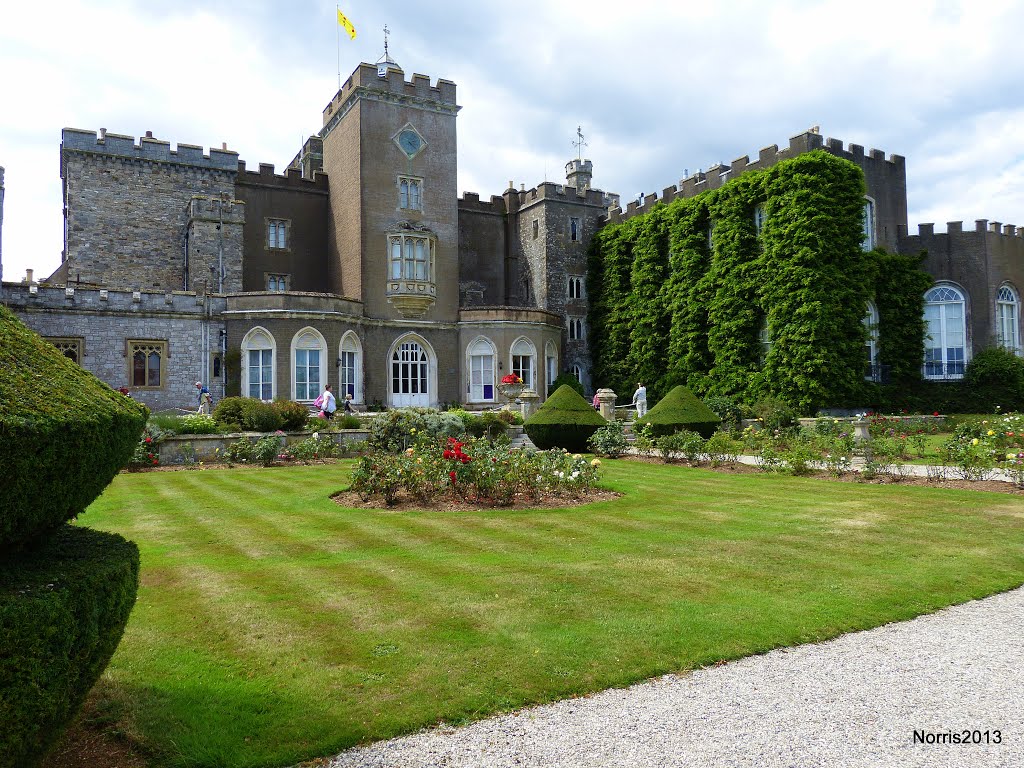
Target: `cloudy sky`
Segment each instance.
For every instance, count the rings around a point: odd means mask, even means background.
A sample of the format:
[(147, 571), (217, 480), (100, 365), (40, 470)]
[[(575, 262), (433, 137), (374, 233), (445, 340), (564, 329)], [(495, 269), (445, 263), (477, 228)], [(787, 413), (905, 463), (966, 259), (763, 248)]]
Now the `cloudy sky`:
[[(756, 151), (819, 124), (822, 134), (907, 156), (910, 223), (987, 219), (1024, 225), (1024, 44), (1024, 3), (1001, 0), (802, 1), (676, 0), (669, 2), (578, 0), (484, 4), (477, 0), (420, 2), (344, 0), (340, 7), (358, 29), (357, 40), (341, 39), (340, 68), (344, 79), (360, 61), (375, 62), (383, 51), (383, 25), (391, 29), (391, 55), (407, 72), (451, 79), (458, 84), (459, 189), (498, 195), (510, 179), (529, 187), (545, 179), (562, 181), (577, 125), (582, 125), (596, 186), (628, 197), (660, 190), (691, 172)], [(141, 136), (148, 130), (166, 141), (235, 148), (250, 167), (267, 161), (282, 169), (308, 135), (319, 130), (321, 111), (339, 87), (335, 3), (324, 0), (182, 0), (160, 4), (133, 0), (0, 3), (0, 166), (6, 167), (3, 243), (3, 278), (18, 281), (28, 266), (44, 277), (60, 264), (62, 229), (59, 147), (62, 126)]]

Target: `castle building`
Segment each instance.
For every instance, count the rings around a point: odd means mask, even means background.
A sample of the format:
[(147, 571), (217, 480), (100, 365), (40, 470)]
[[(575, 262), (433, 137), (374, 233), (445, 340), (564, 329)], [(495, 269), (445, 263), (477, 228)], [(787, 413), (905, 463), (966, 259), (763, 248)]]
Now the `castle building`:
[[(308, 140), (282, 174), (266, 163), (251, 171), (227, 145), (218, 149), (110, 133), (64, 128), (60, 150), (65, 244), (61, 267), (47, 279), (2, 283), (0, 298), (30, 326), (113, 387), (124, 387), (156, 411), (190, 405), (199, 379), (215, 394), (312, 401), (328, 382), (363, 405), (430, 406), (455, 402), (490, 408), (501, 402), (496, 385), (508, 373), (517, 373), (542, 399), (560, 372), (573, 371), (589, 390), (602, 383), (590, 381), (586, 281), (588, 243), (601, 224), (643, 214), (660, 198), (654, 194), (620, 208), (618, 196), (592, 188), (593, 164), (581, 157), (567, 163), (565, 184), (546, 182), (482, 199), (475, 193), (456, 194), (456, 84), (405, 74), (391, 61), (359, 65), (323, 111), (322, 129)], [(813, 129), (777, 146), (694, 175), (663, 191), (662, 200), (698, 194), (739, 175), (818, 148), (859, 164), (867, 180), (865, 247), (882, 246), (894, 252), (929, 252), (925, 265), (937, 282), (927, 301), (926, 378), (958, 377), (974, 349), (998, 343), (1020, 351), (1020, 287), (1024, 282), (1024, 229), (980, 221), (972, 233), (953, 221), (944, 235), (923, 224), (917, 235), (908, 235), (905, 159), (822, 137)], [(0, 168), (0, 226), (4, 190)]]

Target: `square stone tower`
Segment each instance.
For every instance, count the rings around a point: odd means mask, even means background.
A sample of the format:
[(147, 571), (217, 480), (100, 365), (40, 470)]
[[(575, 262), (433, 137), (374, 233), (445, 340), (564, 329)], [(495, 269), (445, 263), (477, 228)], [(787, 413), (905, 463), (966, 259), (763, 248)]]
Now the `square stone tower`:
[(330, 206), (328, 221), (328, 291), (363, 301), (366, 316), (392, 320), (411, 319), (454, 323), (458, 318), (458, 239), (456, 129), (456, 85), (440, 79), (434, 87), (426, 76), (416, 74), (407, 82), (401, 69), (360, 64), (324, 111), (323, 166), (329, 178)]

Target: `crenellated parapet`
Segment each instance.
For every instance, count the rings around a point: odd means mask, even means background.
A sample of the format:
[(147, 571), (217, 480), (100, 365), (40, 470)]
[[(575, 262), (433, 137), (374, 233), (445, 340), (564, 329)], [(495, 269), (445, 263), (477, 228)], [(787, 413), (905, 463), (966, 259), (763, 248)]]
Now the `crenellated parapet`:
[(531, 189), (518, 191), (520, 210), (542, 202), (551, 201), (580, 204), (603, 208), (608, 208), (618, 202), (618, 195), (606, 193), (601, 190), (588, 188), (581, 189), (553, 182), (544, 182)]
[(235, 172), (238, 168), (238, 153), (225, 147), (220, 149), (210, 148), (208, 155), (201, 146), (178, 143), (173, 151), (169, 142), (153, 138), (151, 131), (137, 141), (131, 136), (110, 133), (101, 128), (99, 133), (72, 128), (64, 128), (62, 132), (62, 153), (73, 152), (87, 153), (131, 160), (173, 164), (193, 167), (207, 170)]
[(645, 213), (658, 201), (667, 203), (678, 198), (691, 198), (710, 190), (718, 189), (731, 180), (746, 172), (763, 170), (804, 153), (820, 149), (853, 162), (864, 170), (870, 194), (873, 186), (882, 186), (895, 180), (905, 190), (905, 158), (897, 154), (886, 155), (881, 150), (871, 149), (866, 152), (864, 146), (852, 143), (845, 145), (842, 140), (822, 137), (814, 128), (790, 138), (788, 147), (780, 148), (777, 143), (761, 149), (753, 160), (747, 155), (734, 159), (730, 164), (718, 163), (705, 170), (701, 170), (662, 190), (661, 194), (654, 193), (645, 195), (639, 200), (630, 201), (624, 209), (614, 209), (609, 212), (608, 220), (614, 223)]
[(362, 98), (401, 104), (410, 104), (426, 110), (454, 114), (461, 108), (456, 105), (456, 83), (441, 78), (432, 86), (429, 76), (414, 74), (408, 82), (403, 71), (395, 67), (386, 68), (384, 76), (380, 76), (376, 65), (361, 62), (323, 111), (323, 128), (320, 135), (325, 138), (350, 109)]
[(238, 161), (238, 183), (253, 186), (272, 187), (278, 189), (288, 189), (306, 192), (318, 192), (328, 194), (328, 179), (325, 173), (316, 172), (312, 179), (304, 177), (302, 171), (299, 167), (288, 167), (283, 174), (276, 174), (274, 164), (259, 163), (259, 171), (247, 170), (245, 161)]
[(503, 215), (507, 212), (504, 197), (492, 195), (489, 201), (484, 201), (480, 199), (480, 194), (473, 192), (464, 192), (462, 197), (458, 198), (458, 208), (460, 212), (465, 211), (469, 211), (499, 215)]
[(899, 227), (899, 238), (911, 241), (915, 239), (922, 241), (929, 239), (965, 235), (995, 235), (999, 237), (1024, 239), (1024, 227), (983, 219), (977, 219), (973, 230), (964, 230), (962, 221), (953, 221), (947, 222), (947, 231), (943, 233), (934, 231), (934, 223), (924, 223), (918, 224), (918, 234), (910, 235), (906, 226)]
[(0, 288), (0, 299), (14, 310), (43, 311), (71, 310), (85, 312), (143, 315), (207, 316), (209, 312), (220, 313), (227, 307), (224, 297), (206, 296), (192, 292), (178, 291), (156, 292), (143, 289), (82, 287), (71, 283), (65, 285), (4, 282)]

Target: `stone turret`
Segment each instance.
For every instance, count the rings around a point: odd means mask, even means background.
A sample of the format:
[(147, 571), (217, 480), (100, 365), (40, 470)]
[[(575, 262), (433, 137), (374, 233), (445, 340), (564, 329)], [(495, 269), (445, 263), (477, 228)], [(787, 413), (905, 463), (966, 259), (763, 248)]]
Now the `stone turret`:
[(587, 159), (575, 159), (566, 164), (566, 174), (567, 186), (576, 188), (578, 194), (582, 194), (587, 190), (591, 188), (591, 183), (593, 167), (591, 160)]

